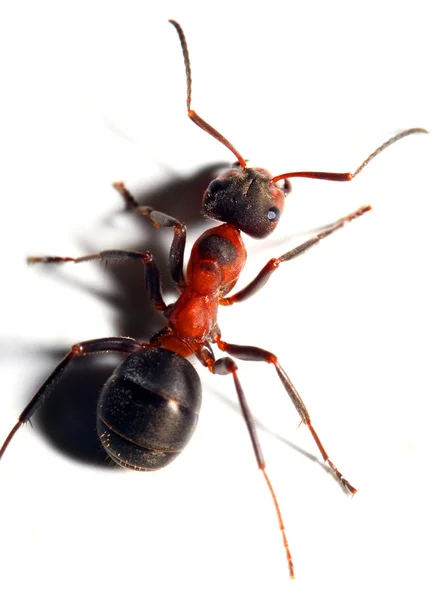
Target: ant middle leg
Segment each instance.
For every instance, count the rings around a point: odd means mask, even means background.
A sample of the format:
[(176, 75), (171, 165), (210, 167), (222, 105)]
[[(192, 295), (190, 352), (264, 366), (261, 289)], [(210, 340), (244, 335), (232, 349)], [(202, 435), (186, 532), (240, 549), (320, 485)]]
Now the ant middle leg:
[(116, 261), (138, 260), (143, 263), (145, 274), (145, 283), (147, 291), (154, 306), (157, 310), (166, 311), (168, 307), (164, 301), (162, 295), (161, 280), (159, 271), (154, 259), (150, 252), (141, 253), (132, 251), (114, 250), (108, 250), (97, 253), (87, 255), (77, 258), (53, 256), (31, 257), (26, 258), (29, 264), (44, 263), (58, 263), (71, 262), (78, 263), (99, 260), (105, 263)]
[(174, 236), (170, 251), (169, 262), (171, 276), (180, 291), (186, 287), (183, 267), (184, 263), (184, 255), (186, 240), (186, 228), (185, 224), (166, 214), (147, 206), (140, 205), (126, 188), (123, 182), (116, 182), (112, 185), (121, 195), (125, 202), (125, 206), (126, 210), (131, 210), (149, 219), (154, 226), (158, 228), (163, 227), (172, 227), (174, 231)]
[(23, 424), (29, 421), (34, 414), (41, 406), (46, 396), (60, 379), (64, 371), (75, 356), (114, 351), (130, 354), (143, 348), (143, 344), (131, 338), (123, 337), (109, 337), (86, 341), (73, 345), (70, 351), (57, 366), (42, 385), (20, 415), (17, 422), (7, 437), (0, 449), (0, 459), (17, 431)]
[(300, 395), (284, 370), (279, 363), (277, 357), (272, 353), (257, 347), (232, 344), (227, 343), (221, 340), (220, 336), (217, 336), (215, 341), (221, 350), (241, 360), (266, 362), (273, 365), (288, 395), (292, 401), (301, 418), (303, 423), (307, 426), (323, 458), (339, 481), (351, 494), (355, 494), (357, 490), (343, 475), (331, 460), (311, 422), (311, 418), (305, 405)]

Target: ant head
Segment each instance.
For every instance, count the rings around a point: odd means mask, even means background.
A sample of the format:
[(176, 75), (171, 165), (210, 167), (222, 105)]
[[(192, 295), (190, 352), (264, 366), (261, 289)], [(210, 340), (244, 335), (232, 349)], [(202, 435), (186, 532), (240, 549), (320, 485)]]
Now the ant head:
[(243, 232), (252, 237), (260, 239), (265, 237), (274, 231), (282, 213), (286, 194), (292, 189), (288, 180), (272, 181), (270, 173), (264, 169), (258, 168), (239, 168), (230, 169), (211, 182), (206, 191), (203, 198), (202, 211), (208, 217), (234, 225)]

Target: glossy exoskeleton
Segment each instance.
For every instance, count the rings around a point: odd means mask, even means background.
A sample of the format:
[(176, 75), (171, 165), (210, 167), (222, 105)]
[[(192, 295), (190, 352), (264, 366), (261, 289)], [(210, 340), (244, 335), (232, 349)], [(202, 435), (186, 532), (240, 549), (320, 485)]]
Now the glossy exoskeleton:
[[(324, 460), (345, 489), (353, 494), (357, 491), (334, 465), (320, 440), (304, 402), (274, 354), (261, 348), (230, 343), (223, 341), (217, 320), (219, 307), (246, 300), (260, 290), (281, 263), (292, 260), (371, 209), (367, 204), (324, 228), (308, 240), (277, 258), (271, 258), (247, 287), (229, 296), (244, 267), (247, 255), (242, 233), (260, 240), (274, 232), (284, 208), (286, 194), (291, 190), (289, 178), (301, 177), (349, 182), (377, 155), (398, 140), (415, 133), (427, 133), (425, 129), (415, 128), (400, 132), (374, 151), (353, 173), (291, 172), (273, 176), (265, 169), (249, 167), (240, 153), (218, 132), (191, 109), (191, 69), (185, 36), (179, 24), (171, 20), (180, 38), (186, 70), (188, 116), (197, 125), (227, 147), (235, 155), (238, 164), (212, 181), (203, 195), (202, 213), (223, 223), (209, 229), (195, 241), (185, 273), (184, 264), (186, 229), (183, 223), (150, 207), (140, 206), (121, 182), (114, 184), (124, 199), (126, 209), (137, 213), (157, 227), (173, 228), (174, 235), (169, 256), (169, 265), (172, 278), (179, 291), (179, 298), (168, 306), (162, 296), (160, 273), (150, 252), (109, 250), (77, 258), (53, 256), (28, 258), (29, 264), (98, 261), (140, 261), (144, 268), (146, 289), (154, 306), (168, 321), (147, 343), (124, 337), (112, 337), (86, 341), (75, 345), (44, 383), (24, 410), (0, 450), (0, 458), (20, 426), (31, 419), (74, 356), (113, 351), (127, 355), (103, 387), (98, 404), (97, 429), (103, 446), (111, 458), (121, 466), (143, 470), (160, 469), (174, 459), (187, 444), (196, 426), (201, 402), (201, 386), (197, 372), (186, 358), (193, 355), (213, 373), (232, 376), (258, 465), (271, 494), (283, 540), (290, 576), (294, 575), (293, 563), (278, 502), (269, 477), (251, 413), (238, 377), (236, 359), (265, 362), (272, 365), (304, 424), (309, 430)], [(216, 360), (212, 347), (213, 343), (229, 356)]]
[(113, 460), (121, 466), (144, 470), (157, 470), (169, 464), (183, 449), (190, 439), (195, 429), (201, 404), (201, 384), (198, 374), (189, 361), (178, 354), (165, 349), (156, 347), (139, 350), (131, 354), (120, 364), (104, 386), (98, 403), (97, 422), (97, 430), (101, 441), (106, 451)]

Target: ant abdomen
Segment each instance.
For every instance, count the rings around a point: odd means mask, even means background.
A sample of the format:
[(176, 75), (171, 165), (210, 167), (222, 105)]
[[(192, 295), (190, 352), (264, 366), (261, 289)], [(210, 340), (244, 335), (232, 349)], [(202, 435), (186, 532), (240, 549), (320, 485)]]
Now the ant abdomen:
[(198, 374), (188, 360), (178, 354), (162, 348), (145, 348), (129, 355), (117, 368), (105, 384), (99, 399), (97, 418), (97, 430), (104, 448), (110, 457), (121, 466), (141, 470), (156, 470), (165, 466), (175, 459), (188, 443), (196, 427), (201, 401), (201, 386)]

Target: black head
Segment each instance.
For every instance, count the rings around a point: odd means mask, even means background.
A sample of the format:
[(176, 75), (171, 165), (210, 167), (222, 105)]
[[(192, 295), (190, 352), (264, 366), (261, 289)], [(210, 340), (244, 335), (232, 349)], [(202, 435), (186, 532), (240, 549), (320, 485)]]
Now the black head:
[(214, 219), (232, 224), (245, 233), (255, 238), (263, 238), (269, 235), (275, 228), (283, 211), (285, 195), (291, 190), (288, 180), (272, 182), (270, 173), (264, 169), (244, 168), (233, 168), (212, 181), (204, 194), (202, 209), (204, 214)]

